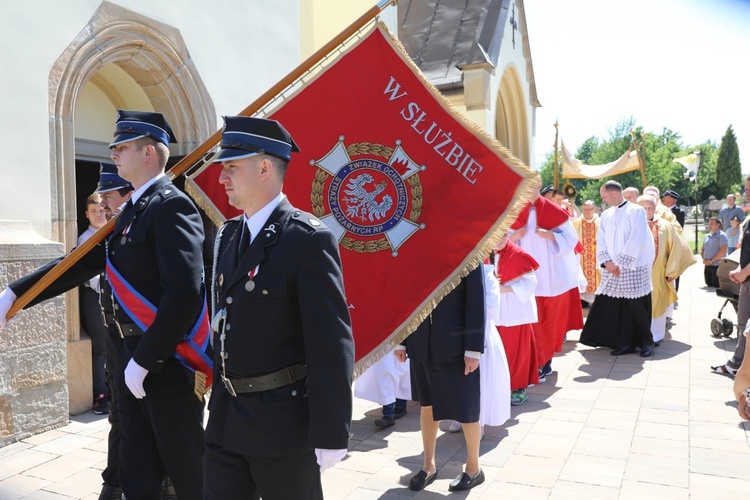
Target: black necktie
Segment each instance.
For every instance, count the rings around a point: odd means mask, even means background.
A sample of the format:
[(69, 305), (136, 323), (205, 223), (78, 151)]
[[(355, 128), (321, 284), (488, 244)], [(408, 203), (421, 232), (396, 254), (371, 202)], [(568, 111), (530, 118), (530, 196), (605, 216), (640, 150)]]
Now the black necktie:
[(238, 246), (237, 259), (238, 264), (244, 254), (247, 250), (250, 244), (251, 236), (250, 232), (246, 225), (247, 224), (243, 224), (241, 231), (241, 235), (240, 240)]

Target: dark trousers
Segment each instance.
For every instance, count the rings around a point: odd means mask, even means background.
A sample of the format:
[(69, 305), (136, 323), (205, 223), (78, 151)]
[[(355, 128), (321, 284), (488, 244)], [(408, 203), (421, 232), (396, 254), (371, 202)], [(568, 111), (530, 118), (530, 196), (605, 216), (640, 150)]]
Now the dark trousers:
[(407, 405), (407, 401), (402, 399), (397, 398), (394, 402), (383, 406), (382, 409), (383, 416), (386, 417), (394, 418), (396, 414), (396, 410), (403, 411)]
[(750, 279), (741, 285), (738, 303), (738, 328), (737, 345), (732, 356), (727, 363), (731, 368), (738, 369), (742, 365), (745, 353), (746, 345), (746, 338), (743, 334), (746, 328), (747, 322), (750, 317)]
[(120, 422), (120, 441), (119, 464), (120, 482), (126, 498), (145, 500), (159, 500), (161, 496), (163, 478), (168, 475), (173, 483), (179, 500), (200, 500), (203, 486), (203, 473), (202, 464), (204, 444), (202, 422), (203, 402), (196, 397), (192, 388), (186, 384), (186, 388), (163, 392), (147, 393), (145, 398), (138, 400), (126, 389), (118, 390), (118, 411)]
[(105, 483), (112, 486), (120, 487), (119, 470), (119, 449), (120, 445), (119, 432), (119, 415), (117, 409), (117, 395), (115, 389), (114, 379), (117, 344), (120, 340), (118, 328), (112, 324), (107, 327), (106, 357), (107, 375), (107, 383), (110, 389), (110, 394), (111, 398), (108, 419), (111, 426), (108, 437), (108, 444), (107, 465), (102, 473), (102, 477)]
[(207, 442), (205, 451), (204, 462), (205, 483), (202, 497), (207, 500), (256, 500), (262, 497), (265, 500), (310, 500), (323, 499), (323, 495), (319, 468), (313, 449), (299, 454), (280, 457), (250, 457), (228, 451), (220, 446)]
[(107, 330), (103, 321), (99, 299), (99, 294), (93, 289), (89, 287), (83, 286), (80, 289), (80, 307), (85, 331), (87, 332), (91, 339), (92, 343), (92, 369), (93, 389), (95, 397), (101, 394), (109, 395), (106, 377), (107, 345)]
[(717, 277), (718, 266), (704, 266), (704, 276), (705, 282), (707, 286), (719, 288), (720, 287), (718, 276)]

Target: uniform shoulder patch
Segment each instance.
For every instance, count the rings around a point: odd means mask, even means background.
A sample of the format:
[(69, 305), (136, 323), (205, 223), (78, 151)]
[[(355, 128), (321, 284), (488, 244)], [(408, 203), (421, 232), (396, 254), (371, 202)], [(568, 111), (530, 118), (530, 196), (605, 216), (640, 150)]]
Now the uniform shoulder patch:
[(291, 215), (292, 220), (294, 220), (304, 225), (313, 229), (320, 229), (326, 227), (319, 219), (312, 214), (299, 210), (295, 210)]

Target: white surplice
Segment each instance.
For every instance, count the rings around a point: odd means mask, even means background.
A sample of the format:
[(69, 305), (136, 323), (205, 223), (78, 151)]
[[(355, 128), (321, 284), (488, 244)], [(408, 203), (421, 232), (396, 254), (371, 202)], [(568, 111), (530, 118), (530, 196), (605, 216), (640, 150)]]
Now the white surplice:
[(651, 268), (655, 254), (653, 238), (648, 227), (645, 210), (639, 205), (627, 201), (620, 205), (608, 208), (601, 216), (597, 240), (597, 266), (611, 260), (620, 268), (620, 276), (616, 277), (602, 268), (602, 277), (596, 295), (604, 294), (610, 297), (633, 299), (645, 296), (652, 291)]
[(511, 417), (510, 406), (510, 374), (506, 354), (499, 334), (496, 327), (500, 309), (500, 296), (509, 294), (499, 294), (499, 284), (492, 265), (484, 265), (485, 299), (485, 347), (480, 359), (480, 415), (479, 420), (482, 425), (497, 426), (502, 425)]
[(536, 271), (537, 286), (534, 294), (539, 297), (555, 297), (579, 286), (579, 272), (580, 268), (574, 250), (578, 243), (578, 237), (575, 229), (571, 223), (567, 221), (551, 231), (555, 239), (554, 241), (543, 238), (536, 233), (537, 223), (536, 211), (532, 205), (530, 210), (524, 237), (516, 242), (520, 247), (528, 253), (538, 262), (540, 267)]

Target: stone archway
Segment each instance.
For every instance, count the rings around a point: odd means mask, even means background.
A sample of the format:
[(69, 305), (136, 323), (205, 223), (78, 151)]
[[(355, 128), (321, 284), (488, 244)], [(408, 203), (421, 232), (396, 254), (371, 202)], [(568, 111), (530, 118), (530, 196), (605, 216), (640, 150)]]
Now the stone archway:
[(50, 75), (50, 101), (52, 220), (53, 239), (62, 241), (68, 249), (75, 240), (74, 228), (69, 227), (75, 220), (75, 200), (73, 172), (75, 157), (73, 118), (76, 100), (83, 85), (103, 66), (114, 63), (128, 73), (145, 90), (155, 110), (164, 113), (180, 141), (176, 153), (185, 154), (214, 132), (216, 127), (216, 113), (211, 99), (189, 54), (180, 32), (174, 28), (108, 2), (103, 2), (92, 16), (89, 22), (53, 65)]
[(528, 121), (523, 90), (518, 72), (514, 66), (509, 66), (505, 71), (501, 79), (497, 100), (496, 127), (496, 137), (502, 143), (517, 157), (530, 166), (529, 134)]

